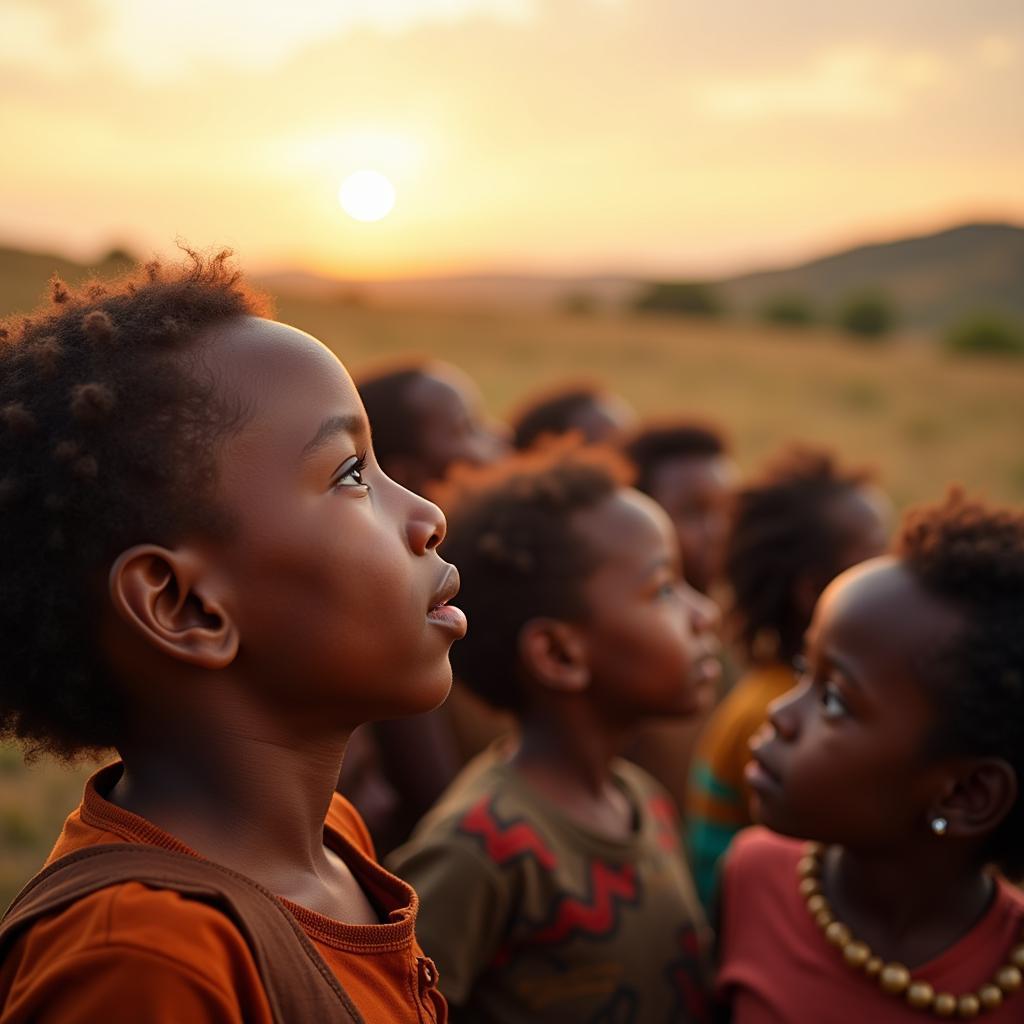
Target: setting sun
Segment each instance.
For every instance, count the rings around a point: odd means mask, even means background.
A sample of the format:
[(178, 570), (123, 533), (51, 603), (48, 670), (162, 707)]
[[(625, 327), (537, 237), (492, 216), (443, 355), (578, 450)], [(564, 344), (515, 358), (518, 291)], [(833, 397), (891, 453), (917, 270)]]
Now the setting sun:
[(375, 170), (363, 169), (349, 175), (342, 183), (339, 190), (339, 201), (342, 207), (349, 216), (358, 221), (369, 222), (381, 220), (389, 214), (395, 205), (396, 193), (393, 185), (387, 177)]

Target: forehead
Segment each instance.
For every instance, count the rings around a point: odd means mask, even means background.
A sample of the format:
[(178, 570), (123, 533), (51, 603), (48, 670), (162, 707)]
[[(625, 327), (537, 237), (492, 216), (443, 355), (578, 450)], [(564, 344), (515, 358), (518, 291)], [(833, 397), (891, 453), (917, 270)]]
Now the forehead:
[(678, 556), (676, 535), (666, 514), (653, 500), (631, 488), (620, 488), (595, 507), (577, 514), (573, 519), (572, 528), (579, 533), (598, 561), (597, 573), (604, 571), (634, 575), (645, 572), (656, 563), (667, 561), (673, 564)]
[(729, 490), (735, 485), (736, 471), (732, 460), (723, 454), (708, 455), (686, 455), (672, 456), (659, 461), (654, 467), (651, 477), (651, 488), (660, 494), (685, 495), (690, 493)]
[(573, 412), (570, 419), (570, 429), (579, 429), (589, 442), (599, 442), (628, 429), (632, 424), (635, 417), (629, 406), (621, 399), (614, 395), (594, 395), (577, 407)]
[(259, 433), (271, 447), (300, 447), (310, 440), (327, 416), (358, 417), (365, 426), (365, 414), (352, 380), (338, 358), (314, 337), (287, 325), (255, 317), (242, 317), (211, 328), (197, 342), (197, 358), (216, 383), (218, 390), (239, 407), (245, 424), (239, 435), (250, 438)]
[(875, 558), (841, 574), (826, 588), (817, 605), (809, 633), (819, 647), (831, 647), (865, 662), (885, 662), (896, 670), (916, 674), (923, 657), (945, 645), (963, 626), (962, 618), (956, 610), (926, 592), (907, 568), (894, 557)]
[(440, 368), (422, 373), (410, 386), (408, 392), (409, 403), (418, 417), (450, 420), (462, 417), (477, 407), (481, 401), (479, 393), (471, 380), (457, 371)]

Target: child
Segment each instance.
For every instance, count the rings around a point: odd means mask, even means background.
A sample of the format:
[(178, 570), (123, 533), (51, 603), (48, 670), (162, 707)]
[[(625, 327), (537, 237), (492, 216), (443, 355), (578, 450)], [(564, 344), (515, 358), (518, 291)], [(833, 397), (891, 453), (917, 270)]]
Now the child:
[(624, 452), (637, 471), (636, 487), (650, 496), (666, 510), (675, 527), (687, 582), (700, 593), (709, 594), (720, 569), (730, 504), (737, 472), (722, 431), (710, 425), (680, 420), (646, 425), (631, 437), (624, 447)]
[(798, 685), (773, 705), (748, 767), (755, 819), (782, 835), (755, 828), (737, 838), (725, 861), (719, 990), (738, 1024), (784, 1021), (896, 1023), (930, 1017), (984, 1018), (996, 1024), (1024, 1021), (1024, 895), (1004, 879), (1024, 873), (1024, 630), (1024, 513), (993, 510), (953, 492), (944, 503), (909, 515), (895, 557), (879, 558), (843, 574), (828, 587), (815, 610)]
[(565, 384), (537, 395), (526, 403), (512, 418), (515, 449), (525, 451), (540, 443), (572, 433), (577, 434), (583, 442), (590, 444), (615, 444), (633, 425), (636, 418), (634, 411), (623, 399), (596, 383)]
[(441, 967), (441, 984), (457, 1018), (476, 1022), (685, 1021), (705, 1019), (702, 961), (703, 921), (677, 841), (677, 821), (667, 795), (647, 774), (613, 756), (636, 724), (652, 717), (695, 715), (711, 693), (717, 673), (714, 606), (687, 587), (681, 577), (674, 534), (666, 515), (650, 499), (624, 485), (625, 469), (600, 450), (571, 452), (563, 445), (454, 482), (447, 504), (452, 516), (446, 556), (459, 559), (464, 589), (460, 598), (476, 621), (455, 668), (459, 679), (493, 704), (515, 711), (522, 730), (518, 743), (493, 748), (469, 765), (392, 863), (422, 893), (422, 939)]
[(417, 493), (425, 493), (445, 477), (454, 464), (487, 465), (504, 456), (510, 448), (504, 429), (489, 421), (484, 414), (482, 399), (474, 383), (457, 367), (434, 361), (411, 361), (380, 368), (357, 376), (357, 385), (372, 428), (380, 465), (393, 479)]
[[(654, 499), (667, 512), (676, 530), (686, 582), (700, 593), (710, 594), (720, 572), (724, 540), (737, 470), (723, 433), (713, 425), (684, 420), (674, 420), (644, 424), (624, 445), (622, 450), (637, 471), (636, 487)], [(651, 723), (637, 735), (627, 754), (666, 787), (681, 811), (685, 806), (690, 760), (703, 720), (698, 717), (685, 720)], [(727, 663), (722, 677), (730, 676)], [(723, 677), (723, 684), (734, 681)]]
[[(457, 572), (436, 554), (446, 526), (438, 508), (387, 479), (373, 457), (363, 406), (344, 367), (325, 346), (302, 332), (264, 318), (222, 255), (207, 260), (193, 253), (179, 272), (151, 264), (146, 277), (71, 293), (56, 281), (53, 308), (15, 326), (0, 348), (0, 523), (0, 625), (4, 654), (0, 712), (3, 735), (62, 758), (113, 747), (121, 758), (93, 775), (51, 854), (50, 863), (76, 851), (126, 843), (177, 853), (179, 861), (243, 881), (281, 911), (281, 923), (338, 993), (336, 1019), (422, 1022), (447, 1016), (432, 966), (415, 942), (416, 893), (377, 865), (360, 819), (333, 791), (348, 734), (367, 718), (425, 712), (443, 700), (450, 684), (449, 647), (466, 630), (463, 613), (447, 604), (457, 589)], [(182, 1021), (268, 1023), (273, 1017), (263, 977), (287, 984), (273, 963), (259, 963), (236, 921), (197, 898), (129, 881), (95, 891), (16, 934), (0, 969), (0, 1017), (4, 1023)]]
[(691, 857), (698, 890), (705, 903), (713, 890), (718, 862), (735, 833), (750, 822), (744, 768), (749, 756), (749, 740), (762, 723), (769, 703), (792, 686), (792, 659), (797, 655), (817, 597), (829, 581), (842, 570), (885, 551), (888, 509), (885, 497), (871, 486), (868, 472), (844, 470), (827, 451), (792, 446), (771, 462), (762, 476), (738, 491), (726, 546), (725, 575), (732, 592), (732, 617), (750, 668), (711, 715), (695, 749), (687, 803), (687, 819)]

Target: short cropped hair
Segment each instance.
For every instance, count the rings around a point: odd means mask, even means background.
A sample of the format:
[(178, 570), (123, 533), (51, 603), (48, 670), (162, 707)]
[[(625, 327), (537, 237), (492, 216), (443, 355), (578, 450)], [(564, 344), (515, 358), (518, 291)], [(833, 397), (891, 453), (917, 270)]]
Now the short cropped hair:
[(453, 647), (451, 656), (455, 676), (489, 704), (519, 713), (525, 706), (518, 656), (519, 635), (525, 623), (540, 616), (580, 621), (587, 613), (581, 594), (583, 583), (597, 566), (596, 554), (572, 523), (578, 514), (597, 506), (629, 482), (630, 472), (626, 463), (608, 450), (560, 445), (542, 451), (515, 455), (490, 468), (457, 470), (438, 497), (448, 516), (448, 532), (441, 551), (459, 568), (462, 583), (458, 603), (466, 612), (472, 625), (466, 638)]
[(376, 459), (384, 461), (396, 456), (413, 456), (419, 454), (418, 440), (419, 434), (418, 412), (414, 409), (409, 397), (415, 384), (430, 374), (431, 362), (425, 360), (408, 360), (372, 370), (356, 379), (357, 388), (364, 405), (371, 428)]
[(581, 382), (547, 391), (531, 400), (512, 416), (513, 442), (516, 449), (524, 452), (545, 436), (559, 437), (572, 430), (575, 417), (589, 405), (603, 400), (607, 395), (606, 389), (597, 384)]
[[(924, 657), (929, 678), (934, 681), (940, 721), (934, 744), (940, 752), (956, 755), (990, 756), (1005, 759), (1015, 770), (1019, 786), (1024, 787), (1024, 511), (989, 507), (954, 488), (941, 503), (912, 510), (906, 517), (895, 552), (925, 590), (959, 611), (965, 627)], [(989, 856), (1010, 878), (1024, 876), (1024, 791), (1019, 791), (1013, 810), (991, 839)]]
[(808, 612), (800, 607), (795, 590), (797, 580), (808, 576), (823, 587), (844, 567), (839, 562), (846, 539), (829, 515), (830, 507), (842, 494), (864, 487), (874, 477), (870, 469), (843, 469), (830, 451), (792, 444), (769, 462), (762, 474), (737, 492), (726, 542), (724, 573), (733, 595), (729, 617), (748, 656), (756, 661), (760, 637), (767, 633), (777, 639), (776, 657), (788, 663), (800, 652), (808, 622)]
[(651, 494), (656, 469), (665, 461), (688, 458), (711, 458), (727, 454), (731, 447), (722, 431), (708, 423), (684, 420), (649, 423), (632, 435), (623, 446), (623, 452), (634, 466), (637, 474), (636, 485), (639, 490)]
[(5, 321), (0, 342), (0, 629), (0, 737), (19, 739), (30, 753), (49, 752), (63, 758), (116, 745), (121, 729), (121, 708), (98, 652), (94, 578), (120, 552), (138, 542), (170, 543), (191, 532), (221, 533), (231, 527), (214, 500), (216, 442), (245, 417), (186, 354), (192, 339), (211, 325), (237, 317), (262, 314), (266, 304), (243, 286), (226, 250), (210, 259), (188, 249), (185, 265), (170, 268), (157, 261), (114, 283), (93, 282), (73, 291), (57, 278), (52, 280), (52, 305), (29, 317)]

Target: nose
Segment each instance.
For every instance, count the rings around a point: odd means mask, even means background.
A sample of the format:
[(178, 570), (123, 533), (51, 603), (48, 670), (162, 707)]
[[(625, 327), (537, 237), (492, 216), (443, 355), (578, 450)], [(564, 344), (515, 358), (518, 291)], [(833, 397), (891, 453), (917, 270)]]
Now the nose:
[(693, 633), (697, 635), (709, 632), (718, 633), (721, 623), (721, 612), (716, 602), (687, 585), (686, 590), (686, 610)]
[(406, 492), (410, 500), (410, 508), (406, 523), (407, 536), (410, 548), (417, 555), (422, 555), (436, 548), (444, 539), (447, 529), (446, 517), (438, 506), (424, 498), (411, 492)]
[(803, 681), (770, 703), (767, 710), (767, 719), (780, 737), (785, 740), (792, 741), (798, 736), (800, 724), (800, 702), (807, 692), (811, 683), (807, 681)]

